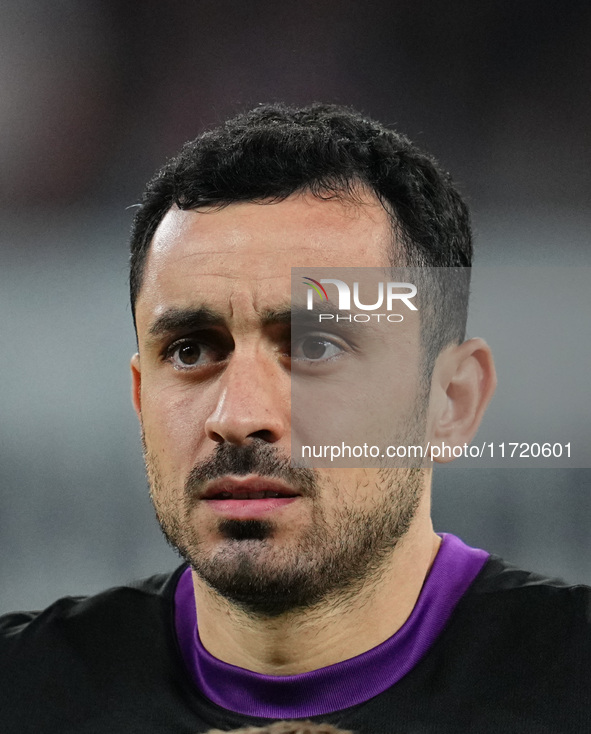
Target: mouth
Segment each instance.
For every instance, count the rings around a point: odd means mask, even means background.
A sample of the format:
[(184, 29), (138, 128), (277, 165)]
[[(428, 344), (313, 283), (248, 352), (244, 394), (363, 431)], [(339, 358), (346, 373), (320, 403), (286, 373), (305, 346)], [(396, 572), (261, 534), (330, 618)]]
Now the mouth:
[(293, 503), (301, 496), (298, 491), (280, 481), (258, 477), (245, 477), (247, 478), (227, 477), (211, 482), (201, 498), (214, 513), (228, 518), (239, 519), (254, 519), (271, 512), (280, 510)]
[(301, 496), (298, 491), (279, 481), (257, 477), (244, 478), (226, 477), (210, 483), (201, 499), (208, 500), (254, 500), (272, 498), (291, 498)]

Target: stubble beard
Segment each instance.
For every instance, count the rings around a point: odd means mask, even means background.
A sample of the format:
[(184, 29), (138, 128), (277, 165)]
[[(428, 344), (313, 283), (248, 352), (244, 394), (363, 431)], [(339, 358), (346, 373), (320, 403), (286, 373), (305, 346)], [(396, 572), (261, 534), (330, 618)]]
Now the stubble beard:
[[(257, 439), (247, 446), (241, 447), (225, 444), (218, 446), (213, 456), (194, 467), (186, 481), (181, 495), (166, 485), (154, 454), (149, 451), (144, 440), (144, 452), (151, 497), (161, 528), (168, 542), (212, 590), (251, 616), (271, 618), (329, 603), (339, 605), (358, 593), (362, 587), (377, 583), (398, 542), (407, 532), (416, 513), (423, 489), (423, 472), (420, 468), (402, 469), (379, 469), (374, 478), (378, 489), (371, 504), (365, 507), (339, 503), (329, 523), (320, 502), (321, 492), (339, 494), (339, 487), (312, 469), (295, 468), (271, 445)], [(312, 504), (310, 523), (292, 543), (281, 545), (273, 540), (277, 525), (271, 520), (219, 520), (216, 528), (222, 539), (215, 550), (207, 550), (194, 525), (193, 514), (204, 482), (228, 475), (252, 474), (283, 480)]]

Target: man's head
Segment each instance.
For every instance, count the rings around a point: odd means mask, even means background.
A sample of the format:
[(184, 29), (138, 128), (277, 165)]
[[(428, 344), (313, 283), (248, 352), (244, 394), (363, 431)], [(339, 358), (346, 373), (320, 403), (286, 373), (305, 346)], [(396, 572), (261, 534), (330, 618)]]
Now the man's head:
[[(386, 243), (386, 262), (392, 265), (426, 268), (419, 292), (425, 296), (422, 302), (424, 365), (428, 377), (437, 354), (447, 343), (463, 341), (467, 316), (472, 244), (468, 209), (447, 174), (434, 159), (414, 146), (406, 137), (350, 109), (335, 105), (316, 104), (300, 108), (272, 104), (260, 106), (228, 121), (185, 145), (180, 154), (168, 162), (149, 182), (134, 221), (131, 240), (130, 289), (132, 311), (135, 321), (135, 304), (142, 285), (146, 259), (154, 233), (171, 206), (193, 211), (203, 207), (221, 207), (232, 203), (281, 201), (297, 192), (309, 192), (320, 198), (358, 199), (360, 190), (366, 190), (378, 200), (389, 215), (391, 236)], [(437, 268), (461, 268), (453, 278), (449, 273), (439, 279)]]
[[(449, 436), (461, 440), (475, 431), (489, 394), (482, 348), (463, 341), (468, 280), (456, 291), (433, 281), (418, 284), (425, 295), (421, 310), (448, 314), (426, 343), (425, 326), (411, 320), (396, 345), (374, 337), (370, 348), (337, 334), (313, 333), (292, 344), (290, 329), (291, 268), (296, 267), (387, 267), (391, 265), (470, 266), (471, 246), (466, 209), (446, 176), (405, 139), (342, 108), (316, 106), (299, 110), (264, 106), (189, 144), (149, 185), (136, 219), (132, 242), (131, 289), (140, 352), (132, 360), (133, 400), (141, 422), (152, 499), (166, 536), (211, 589), (252, 613), (273, 616), (349, 595), (378, 579), (399, 540), (415, 525), (428, 522), (428, 473), (424, 470), (310, 470), (290, 466), (291, 431), (290, 392), (292, 370), (312, 384), (326, 378), (336, 389), (371, 369), (373, 392), (338, 396), (351, 421), (394, 425), (399, 441), (421, 442)], [(430, 356), (429, 380), (425, 380), (425, 352)], [(426, 267), (425, 281), (438, 271)]]

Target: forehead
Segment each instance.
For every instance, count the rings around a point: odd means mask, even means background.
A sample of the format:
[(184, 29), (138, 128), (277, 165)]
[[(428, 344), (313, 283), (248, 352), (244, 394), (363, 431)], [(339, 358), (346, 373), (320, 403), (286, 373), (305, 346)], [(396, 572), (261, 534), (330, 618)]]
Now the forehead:
[(388, 252), (392, 244), (393, 232), (388, 214), (377, 199), (369, 194), (359, 201), (335, 199), (325, 200), (310, 194), (298, 194), (276, 203), (237, 203), (218, 209), (182, 210), (174, 207), (166, 214), (155, 233), (146, 262), (142, 286), (137, 303), (138, 326), (169, 308), (183, 308), (196, 305), (213, 305), (217, 311), (231, 315), (234, 310), (258, 312), (289, 301), (292, 267), (384, 267), (388, 265)]

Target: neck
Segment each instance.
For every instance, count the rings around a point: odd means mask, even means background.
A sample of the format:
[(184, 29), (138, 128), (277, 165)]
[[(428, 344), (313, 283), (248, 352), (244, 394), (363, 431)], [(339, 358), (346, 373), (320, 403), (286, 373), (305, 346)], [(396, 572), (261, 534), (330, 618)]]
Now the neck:
[(354, 596), (326, 601), (313, 609), (300, 610), (274, 619), (258, 618), (248, 615), (213, 591), (193, 572), (196, 606), (200, 638), (205, 648), (215, 657), (227, 663), (259, 673), (281, 676), (305, 673), (357, 656), (385, 641), (401, 627), (410, 615), (439, 548), (440, 538), (433, 531), (428, 512), (419, 511), (410, 529), (398, 543), (379, 576), (363, 585)]

